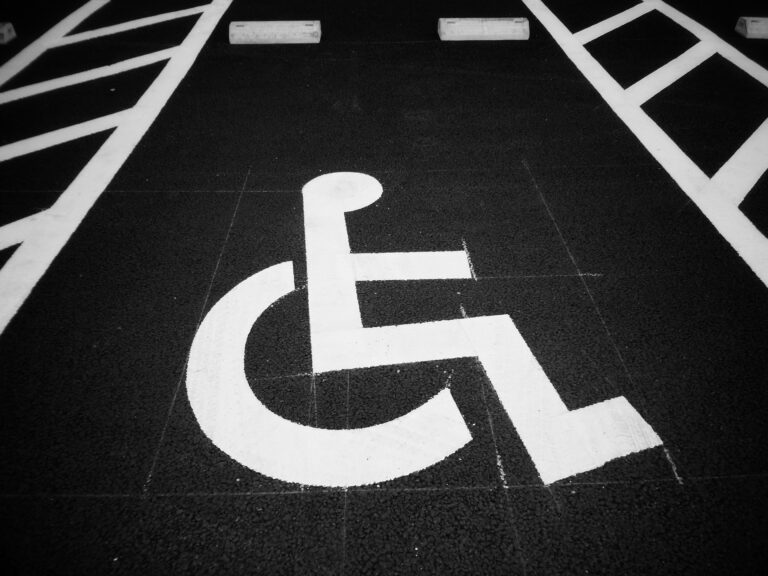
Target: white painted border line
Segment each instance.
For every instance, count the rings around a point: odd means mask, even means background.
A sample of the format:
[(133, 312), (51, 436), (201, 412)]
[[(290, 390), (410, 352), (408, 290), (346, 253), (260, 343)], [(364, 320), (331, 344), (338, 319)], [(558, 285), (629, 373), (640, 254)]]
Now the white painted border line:
[(0, 104), (3, 104), (28, 97), (106, 77), (149, 65), (170, 59), (178, 48), (173, 47), (148, 54), (128, 59), (112, 64), (73, 74), (36, 83), (13, 89), (0, 93)]
[(760, 178), (768, 169), (768, 118), (758, 128), (736, 152), (720, 169), (713, 177), (710, 186), (721, 190), (734, 205), (739, 206), (744, 199)]
[(679, 56), (637, 82), (626, 90), (627, 97), (637, 104), (641, 105), (666, 88), (687, 74), (716, 53), (715, 47), (710, 43), (700, 41), (692, 47)]
[(25, 48), (3, 65), (0, 69), (0, 87), (7, 82), (45, 52), (49, 45), (67, 34), (100, 8), (107, 4), (111, 0), (91, 0), (58, 23), (36, 40)]
[(38, 230), (46, 211), (34, 214), (4, 225), (0, 227), (0, 250), (19, 244), (25, 240), (28, 236)]
[[(658, 0), (652, 0), (656, 9), (693, 34), (702, 41), (711, 43), (719, 54), (767, 87), (768, 87), (768, 71), (764, 68), (740, 52), (721, 38), (691, 18), (665, 3)], [(645, 0), (646, 3), (651, 3), (651, 0)]]
[(143, 18), (118, 24), (100, 28), (62, 37), (50, 43), (49, 47), (57, 47), (71, 44), (128, 31), (135, 29), (202, 13), (204, 12), (208, 5), (200, 6), (176, 11)]
[(2, 333), (42, 276), (156, 118), (165, 104), (191, 67), (208, 38), (230, 4), (232, 0), (214, 0), (203, 13), (180, 46), (178, 52), (166, 65), (135, 106), (131, 117), (120, 124), (52, 207), (46, 212), (47, 220), (44, 234), (34, 234), (26, 239), (0, 270), (0, 333)]
[[(736, 251), (764, 284), (768, 287), (768, 240), (740, 210), (726, 196), (701, 170), (653, 120), (638, 106), (627, 98), (625, 91), (619, 85), (549, 9), (539, 0), (523, 0), (523, 2), (548, 31), (570, 59), (601, 95), (610, 107), (709, 220), (723, 237)], [(661, 8), (661, 3), (653, 5)]]
[(355, 280), (360, 281), (390, 281), (440, 279), (471, 279), (472, 275), (467, 259), (466, 253), (461, 251), (389, 253), (356, 253), (351, 255), (355, 271)]
[(121, 111), (77, 124), (8, 144), (0, 147), (0, 163), (23, 155), (38, 151), (96, 133), (116, 127), (124, 118), (129, 111)]
[(586, 44), (608, 33), (629, 23), (653, 10), (655, 5), (650, 2), (646, 2), (636, 5), (622, 12), (595, 24), (574, 34), (575, 39), (582, 44)]

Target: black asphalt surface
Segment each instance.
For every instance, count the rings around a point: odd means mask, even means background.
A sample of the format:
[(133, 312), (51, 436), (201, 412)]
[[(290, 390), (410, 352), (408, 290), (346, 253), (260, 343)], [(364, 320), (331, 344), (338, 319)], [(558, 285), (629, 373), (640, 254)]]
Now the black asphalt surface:
[[(614, 113), (521, 2), (247, 2), (235, 0), (173, 96), (4, 333), (0, 334), (0, 564), (5, 574), (487, 574), (762, 575), (768, 562), (764, 534), (768, 529), (768, 290)], [(477, 280), (358, 283), (363, 323), (374, 326), (508, 313), (570, 409), (624, 395), (664, 441), (664, 446), (616, 460), (601, 468), (545, 486), (478, 362), (457, 360), (311, 375), (301, 186), (319, 174), (339, 171), (361, 171), (380, 180), (385, 193), (374, 205), (346, 216), (353, 252), (468, 250)], [(190, 408), (184, 388), (186, 361), (195, 331), (207, 311), (234, 286), (261, 269), (288, 260), (296, 265), (298, 289), (262, 317), (248, 339), (245, 368), (255, 395), (284, 418), (322, 428), (356, 428), (381, 423), (407, 413), (449, 385), (474, 440), (447, 460), (416, 474), (371, 486), (329, 489), (285, 483), (244, 468), (205, 438)], [(768, 115), (768, 90), (716, 58), (643, 107), (710, 176)], [(131, 106), (160, 69), (152, 67), (0, 106), (0, 144)], [(108, 135), (100, 134), (0, 164), (0, 225), (49, 206)], [(597, 40), (589, 50), (626, 87), (692, 45), (688, 33), (654, 17)], [(185, 36), (184, 21), (145, 31), (44, 56), (6, 87), (17, 86), (171, 46)], [(438, 16), (527, 16), (531, 24), (531, 40), (511, 43), (440, 43), (435, 32)], [(323, 41), (317, 46), (231, 46), (226, 35), (230, 20), (322, 19)], [(671, 2), (767, 68), (768, 41), (747, 41), (731, 32), (739, 15), (768, 15), (762, 2)], [(78, 6), (78, 2), (60, 2), (52, 10), (8, 10), (21, 38), (0, 50), (1, 62)], [(634, 4), (630, 1), (549, 0), (545, 2), (574, 32)], [(113, 2), (79, 28), (86, 29), (198, 4), (193, 1)], [(768, 234), (768, 178), (764, 176), (743, 203), (744, 213)]]

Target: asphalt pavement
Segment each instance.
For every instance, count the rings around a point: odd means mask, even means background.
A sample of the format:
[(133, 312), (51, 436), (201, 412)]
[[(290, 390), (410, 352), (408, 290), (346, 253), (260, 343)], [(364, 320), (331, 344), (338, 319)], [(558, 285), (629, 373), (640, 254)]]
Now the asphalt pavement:
[[(0, 562), (8, 574), (638, 574), (762, 574), (768, 561), (763, 535), (768, 527), (768, 290), (756, 267), (649, 150), (524, 2), (312, 2), (250, 3), (236, 0), (222, 15), (183, 78), (42, 274), (0, 335), (0, 526)], [(457, 326), (473, 318), (508, 317), (569, 413), (623, 397), (661, 441), (547, 484), (486, 363), (472, 355), (326, 371), (315, 370), (311, 342), (308, 202), (301, 189), (320, 174), (369, 174), (382, 185), (381, 198), (343, 217), (351, 253), (462, 253), (470, 270), (463, 278), (356, 280), (361, 329), (412, 325)], [(375, 483), (330, 486), (269, 475), (212, 440), (190, 400), (188, 364), (193, 341), (213, 309), (248, 279), (285, 262), (293, 263), (293, 290), (267, 304), (242, 343), (242, 368), (256, 402), (296, 429), (365, 430), (396, 422), (448, 391), (471, 439), (445, 458), (413, 473), (401, 474), (393, 463)], [(642, 110), (709, 179), (768, 118), (768, 88), (717, 54), (642, 105)], [(0, 104), (0, 147), (134, 107), (166, 65), (160, 62)], [(113, 133), (111, 128), (0, 161), (0, 227), (50, 208)], [(199, 20), (193, 15), (49, 50), (0, 87), (2, 92), (179, 46)], [(585, 45), (620, 88), (627, 88), (696, 45), (695, 35), (657, 11)], [(768, 40), (747, 40), (734, 33), (735, 17), (766, 8), (745, 0), (706, 3), (672, 0), (668, 3), (716, 34), (762, 69), (768, 66)], [(230, 20), (319, 19), (324, 31), (319, 45), (231, 45), (226, 34)], [(530, 20), (530, 40), (514, 42), (440, 42), (435, 29), (440, 16), (522, 16)], [(81, 3), (9, 9), (20, 38), (0, 50), (6, 63)], [(570, 32), (577, 32), (638, 4), (634, 1), (544, 1)], [(130, 2), (111, 1), (71, 33), (197, 6), (196, 1)], [(768, 235), (768, 176), (761, 175), (737, 208), (759, 235)], [(440, 438), (402, 439), (401, 451), (415, 454)], [(0, 251), (0, 265), (17, 265), (14, 242)], [(225, 346), (206, 357), (212, 372), (224, 365)], [(262, 448), (279, 461), (282, 444)], [(0, 300), (17, 294), (0, 282)]]

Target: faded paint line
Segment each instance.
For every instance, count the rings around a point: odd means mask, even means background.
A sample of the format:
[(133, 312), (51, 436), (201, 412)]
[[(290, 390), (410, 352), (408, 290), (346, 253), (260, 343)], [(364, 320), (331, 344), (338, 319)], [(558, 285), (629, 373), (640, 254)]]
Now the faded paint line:
[(471, 274), (472, 279), (477, 280), (478, 279), (471, 257), (467, 243), (465, 238), (462, 238), (462, 244), (464, 252), (466, 256), (466, 260)]

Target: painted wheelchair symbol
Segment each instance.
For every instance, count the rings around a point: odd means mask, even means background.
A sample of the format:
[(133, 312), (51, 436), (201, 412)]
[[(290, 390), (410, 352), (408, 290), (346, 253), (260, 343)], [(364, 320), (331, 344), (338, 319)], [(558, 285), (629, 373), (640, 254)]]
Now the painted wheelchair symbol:
[[(362, 326), (355, 284), (363, 281), (472, 278), (466, 252), (351, 253), (344, 214), (373, 204), (383, 193), (378, 180), (361, 173), (331, 173), (312, 179), (303, 189), (312, 365), (314, 373), (468, 357), (478, 358), (545, 484), (599, 467), (616, 458), (661, 445), (660, 438), (623, 396), (569, 411), (508, 315), (500, 315), (368, 328)], [(392, 421), (360, 429), (330, 430), (296, 424), (270, 411), (252, 392), (244, 371), (245, 344), (253, 325), (266, 309), (294, 290), (293, 262), (284, 262), (258, 272), (236, 286), (211, 308), (198, 330), (190, 352), (187, 376), (188, 398), (201, 429), (217, 447), (242, 464), (262, 474), (288, 482), (324, 486), (352, 486), (382, 482), (423, 470), (452, 455), (473, 439), (448, 389), (444, 389), (419, 407)]]

